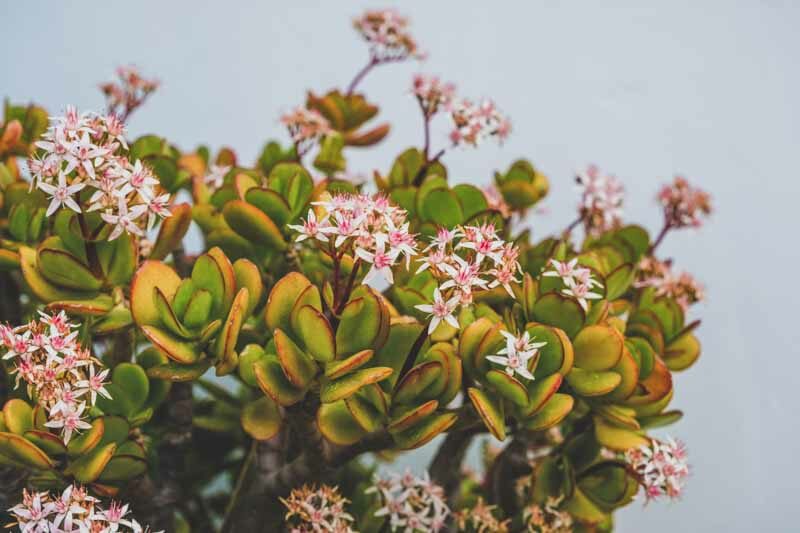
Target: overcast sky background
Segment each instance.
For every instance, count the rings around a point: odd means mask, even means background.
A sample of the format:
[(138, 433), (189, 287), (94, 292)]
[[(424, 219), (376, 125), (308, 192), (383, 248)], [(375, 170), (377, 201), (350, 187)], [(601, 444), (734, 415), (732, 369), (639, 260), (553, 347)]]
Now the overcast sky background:
[[(453, 152), (445, 158), (454, 180), (482, 184), (517, 157), (528, 157), (551, 178), (548, 215), (535, 215), (530, 221), (537, 236), (562, 228), (574, 218), (573, 170), (592, 162), (618, 175), (627, 186), (626, 217), (656, 230), (661, 218), (652, 198), (660, 184), (680, 172), (712, 193), (717, 212), (704, 230), (670, 235), (660, 250), (707, 284), (708, 303), (696, 306), (691, 316), (704, 319), (699, 334), (705, 350), (698, 364), (677, 378), (674, 406), (685, 410), (686, 417), (668, 432), (688, 442), (693, 472), (685, 497), (680, 503), (633, 504), (618, 514), (618, 531), (796, 531), (797, 524), (799, 337), (797, 319), (797, 221), (800, 76), (797, 71), (799, 4), (786, 0), (724, 2), (668, 1), (657, 2), (403, 1), (399, 9), (412, 17), (414, 35), (431, 56), (424, 64), (410, 63), (379, 68), (360, 86), (383, 107), (379, 118), (393, 123), (391, 135), (376, 150), (347, 153), (354, 171), (387, 170), (396, 153), (421, 141), (420, 118), (407, 89), (413, 72), (424, 71), (454, 81), (464, 96), (491, 97), (513, 118), (514, 132), (505, 146)], [(129, 124), (132, 135), (156, 132), (187, 149), (201, 143), (233, 146), (243, 162), (253, 161), (267, 138), (287, 139), (276, 117), (303, 100), (304, 91), (345, 85), (367, 58), (365, 47), (350, 27), (350, 19), (364, 8), (392, 4), (371, 2), (47, 2), (0, 2), (0, 93), (16, 102), (32, 100), (54, 112), (71, 103), (82, 109), (101, 109), (103, 100), (95, 85), (110, 78), (116, 65), (134, 63), (164, 84)], [(414, 462), (421, 466), (427, 458), (416, 454)], [(433, 144), (445, 143), (443, 129)]]

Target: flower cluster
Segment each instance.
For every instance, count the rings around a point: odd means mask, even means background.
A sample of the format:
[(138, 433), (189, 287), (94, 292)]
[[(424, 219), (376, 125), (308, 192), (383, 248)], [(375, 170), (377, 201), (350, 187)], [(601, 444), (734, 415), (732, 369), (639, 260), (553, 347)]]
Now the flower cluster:
[(126, 518), (129, 514), (128, 506), (113, 501), (107, 509), (103, 509), (98, 499), (89, 495), (83, 486), (70, 485), (59, 495), (54, 496), (47, 492), (23, 492), (23, 502), (8, 510), (17, 522), (8, 527), (18, 526), (20, 532), (92, 532), (116, 532), (149, 533), (150, 527), (143, 527), (133, 518)]
[(573, 520), (570, 514), (565, 511), (558, 510), (562, 498), (557, 498), (549, 497), (544, 505), (532, 504), (526, 507), (523, 511), (523, 519), (527, 527), (527, 531), (531, 533), (571, 533), (573, 530)]
[(577, 258), (574, 258), (568, 262), (560, 262), (554, 259), (549, 260), (554, 269), (543, 272), (542, 276), (549, 277), (560, 277), (566, 287), (561, 292), (565, 295), (575, 298), (584, 310), (588, 312), (588, 300), (603, 298), (601, 294), (591, 292), (593, 288), (602, 288), (602, 284), (595, 279), (590, 269), (577, 266)]
[(369, 10), (353, 21), (354, 27), (369, 44), (370, 52), (373, 62), (377, 63), (391, 61), (401, 61), (409, 58), (424, 59), (425, 55), (419, 48), (415, 40), (408, 31), (408, 20), (392, 9), (385, 9), (381, 10)]
[(500, 331), (506, 340), (506, 346), (499, 351), (497, 355), (491, 355), (486, 357), (490, 362), (504, 366), (507, 374), (512, 377), (517, 374), (528, 380), (533, 380), (534, 377), (529, 368), (535, 365), (540, 348), (546, 346), (547, 342), (534, 342), (533, 339), (527, 331), (520, 335), (515, 335), (507, 331)]
[(144, 102), (147, 97), (159, 87), (160, 82), (155, 79), (147, 79), (141, 76), (137, 68), (133, 66), (122, 66), (115, 69), (118, 80), (101, 84), (100, 89), (105, 94), (107, 102), (107, 113), (115, 115), (124, 119)]
[(698, 188), (691, 186), (685, 178), (679, 176), (674, 179), (673, 183), (663, 186), (658, 195), (658, 199), (664, 210), (665, 222), (667, 226), (672, 228), (697, 227), (702, 226), (702, 218), (709, 215), (712, 211), (710, 197), (708, 193)]
[(493, 505), (487, 505), (481, 496), (476, 503), (469, 507), (461, 510), (454, 514), (455, 521), (458, 531), (468, 531), (478, 533), (508, 533), (511, 520), (509, 519), (501, 521), (495, 516), (494, 512), (497, 506)]
[(426, 118), (429, 118), (438, 112), (439, 108), (448, 109), (455, 97), (455, 85), (451, 83), (443, 83), (438, 77), (420, 74), (416, 74), (413, 79), (412, 92), (418, 99)]
[[(170, 216), (169, 204), (170, 196), (161, 192), (159, 182), (151, 170), (140, 162), (130, 163), (124, 125), (115, 115), (79, 114), (74, 107), (68, 106), (65, 116), (51, 119), (52, 125), (35, 145), (40, 149), (39, 156), (31, 159), (28, 164), (33, 178), (32, 186), (38, 187), (51, 198), (46, 214), (50, 216), (64, 206), (78, 213), (99, 211), (103, 220), (114, 227), (108, 238), (112, 240), (125, 233), (143, 236), (145, 227), (150, 230), (157, 219)], [(88, 198), (88, 206), (82, 207), (78, 195), (85, 189), (92, 191)]]
[(26, 382), (29, 396), (37, 398), (40, 405), (46, 410), (48, 419), (45, 425), (51, 428), (60, 428), (64, 442), (68, 444), (73, 432), (91, 427), (83, 418), (86, 408), (95, 404), (98, 394), (110, 399), (109, 394), (104, 387), (108, 369), (97, 372), (100, 362), (91, 356), (88, 350), (81, 347), (76, 338), (78, 334), (75, 324), (70, 323), (63, 312), (53, 315), (40, 312), (40, 319), (16, 328), (0, 324), (0, 348), (5, 350), (2, 360), (13, 361), (14, 367), (11, 373), (16, 375), (16, 387), (22, 379)]
[(467, 99), (463, 99), (450, 106), (450, 113), (455, 127), (450, 132), (450, 139), (454, 146), (469, 145), (476, 147), (488, 138), (495, 137), (501, 142), (507, 138), (511, 130), (511, 122), (507, 117), (500, 113), (493, 101), (486, 99), (477, 104)]
[(330, 125), (327, 119), (315, 110), (308, 109), (304, 107), (296, 107), (295, 109), (282, 115), (280, 121), (288, 130), (294, 144), (295, 144), (298, 155), (303, 155), (317, 142), (331, 131)]
[(300, 233), (296, 242), (312, 239), (328, 244), (321, 249), (337, 260), (345, 253), (352, 253), (357, 260), (372, 265), (362, 281), (366, 283), (381, 279), (390, 284), (394, 281), (392, 269), (399, 259), (405, 258), (407, 266), (412, 256), (417, 255), (417, 242), (414, 234), (409, 233), (409, 224), (406, 211), (390, 203), (386, 196), (361, 194), (335, 194), (312, 204), (319, 207), (322, 213), (319, 218), (313, 209), (309, 210), (307, 218), (302, 225), (289, 225), (288, 227)]
[(424, 251), (428, 254), (422, 258), (417, 273), (428, 270), (441, 282), (435, 291), (433, 305), (419, 305), (417, 308), (432, 315), (429, 331), (433, 331), (440, 321), (445, 320), (454, 326), (458, 327), (453, 315), (458, 306), (471, 304), (475, 290), (484, 290), (502, 286), (511, 297), (515, 297), (510, 284), (519, 282), (515, 276), (522, 271), (518, 261), (519, 249), (499, 237), (494, 225), (488, 223), (480, 226), (458, 226), (451, 230), (440, 228), (436, 236)]
[(318, 488), (306, 486), (292, 490), (288, 498), (280, 498), (282, 502), (288, 511), (285, 517), (287, 522), (293, 524), (288, 530), (292, 533), (329, 532), (334, 533), (353, 533), (352, 525), (354, 521), (353, 517), (345, 511), (345, 505), (350, 502), (339, 493), (338, 488), (323, 485)]
[(683, 443), (670, 439), (666, 441), (660, 441), (653, 439), (649, 446), (643, 446), (639, 448), (633, 448), (625, 452), (625, 460), (638, 475), (640, 483), (644, 487), (646, 500), (655, 499), (665, 495), (672, 499), (679, 498), (689, 472), (686, 449)]
[(684, 311), (691, 305), (705, 299), (704, 287), (688, 272), (683, 272), (679, 274), (673, 273), (671, 261), (660, 261), (653, 257), (644, 257), (639, 264), (639, 274), (640, 280), (635, 283), (636, 288), (653, 287), (656, 292), (656, 296), (664, 296), (675, 299)]
[(624, 188), (619, 180), (614, 176), (601, 173), (597, 166), (592, 165), (577, 174), (576, 179), (581, 195), (581, 199), (578, 207), (580, 216), (588, 235), (597, 235), (620, 226), (623, 211), (622, 207), (624, 196)]
[(450, 510), (444, 499), (443, 489), (430, 480), (427, 472), (420, 477), (413, 475), (409, 469), (402, 475), (394, 473), (390, 474), (386, 477), (376, 477), (373, 486), (367, 489), (366, 493), (378, 493), (381, 497), (383, 505), (374, 515), (389, 517), (389, 526), (392, 532), (402, 528), (406, 533), (440, 531), (444, 529)]

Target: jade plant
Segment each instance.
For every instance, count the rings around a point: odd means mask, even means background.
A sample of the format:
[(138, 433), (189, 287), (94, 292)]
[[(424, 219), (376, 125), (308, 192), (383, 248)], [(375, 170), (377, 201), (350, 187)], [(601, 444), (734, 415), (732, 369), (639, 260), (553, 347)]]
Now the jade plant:
[[(541, 169), (519, 158), (483, 189), (450, 176), (445, 162), (487, 142), (504, 141), (512, 124), (493, 102), (463, 99), (453, 85), (420, 73), (410, 82), (409, 109), (421, 113), (421, 146), (405, 149), (367, 183), (348, 165), (346, 154), (388, 140), (389, 124), (371, 125), (380, 108), (357, 90), (361, 79), (379, 65), (423, 58), (404, 17), (386, 10), (366, 12), (353, 25), (369, 46), (369, 61), (346, 88), (307, 94), (304, 104), (282, 116), (289, 142), (270, 141), (250, 165), (228, 147), (185, 149), (155, 134), (129, 139), (125, 122), (159, 87), (130, 66), (118, 70), (118, 81), (102, 85), (107, 110), (95, 114), (67, 107), (64, 116), (49, 117), (41, 107), (6, 104), (0, 134), (0, 355), (3, 363), (0, 468), (5, 523), (24, 531), (143, 531), (142, 523), (168, 532), (610, 531), (615, 510), (634, 501), (680, 497), (689, 472), (684, 444), (649, 432), (678, 421), (672, 374), (689, 368), (701, 354), (691, 307), (703, 298), (703, 287), (658, 252), (668, 232), (701, 225), (711, 211), (709, 196), (679, 176), (656, 196), (665, 220), (656, 237), (623, 217), (624, 188), (618, 179), (593, 166), (577, 173), (578, 208), (561, 233), (541, 239), (522, 227), (548, 194), (551, 182)], [(393, 471), (391, 464), (408, 449), (430, 448), (428, 469)], [(450, 135), (441, 141), (431, 135), (433, 121), (450, 121)], [(481, 442), (481, 465), (466, 463), (466, 451)]]

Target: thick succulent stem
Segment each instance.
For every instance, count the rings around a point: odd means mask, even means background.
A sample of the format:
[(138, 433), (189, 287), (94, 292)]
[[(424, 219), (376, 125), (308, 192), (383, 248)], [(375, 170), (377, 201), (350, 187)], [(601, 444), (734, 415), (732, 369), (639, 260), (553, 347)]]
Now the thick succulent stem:
[(360, 455), (365, 453), (377, 451), (390, 447), (393, 441), (389, 433), (383, 432), (367, 437), (356, 444), (336, 451), (326, 458), (312, 451), (304, 451), (296, 458), (276, 471), (270, 473), (266, 480), (266, 493), (270, 495), (281, 496), (286, 494), (293, 488), (301, 486), (305, 483), (327, 478), (333, 474), (337, 468)]
[(166, 431), (162, 437), (157, 450), (159, 461), (159, 477), (155, 479), (145, 476), (132, 486), (129, 492), (133, 507), (141, 518), (140, 522), (148, 524), (155, 530), (175, 531), (174, 514), (176, 506), (181, 500), (182, 480), (185, 476), (186, 466), (184, 459), (191, 444), (192, 418), (192, 383), (174, 383), (166, 403), (167, 410), (165, 423)]
[(15, 324), (21, 322), (21, 318), (22, 312), (20, 304), (20, 293), (17, 281), (10, 272), (2, 272), (0, 275), (0, 293), (4, 296), (0, 300), (0, 323), (10, 323)]
[(284, 463), (288, 432), (283, 431), (270, 440), (262, 441), (253, 441), (250, 451), (246, 459), (229, 503), (221, 530), (222, 533), (268, 531), (270, 526), (278, 528), (282, 512), (278, 497), (267, 498), (267, 480), (272, 472), (279, 470)]
[(443, 488), (447, 499), (453, 505), (455, 501), (462, 476), (461, 466), (474, 436), (480, 432), (480, 427), (473, 427), (449, 432), (437, 451), (428, 468), (431, 478)]
[(516, 516), (520, 510), (515, 489), (518, 478), (531, 472), (531, 468), (526, 458), (527, 446), (521, 438), (514, 438), (497, 457), (487, 473), (486, 482), (490, 503), (499, 505), (507, 516)]

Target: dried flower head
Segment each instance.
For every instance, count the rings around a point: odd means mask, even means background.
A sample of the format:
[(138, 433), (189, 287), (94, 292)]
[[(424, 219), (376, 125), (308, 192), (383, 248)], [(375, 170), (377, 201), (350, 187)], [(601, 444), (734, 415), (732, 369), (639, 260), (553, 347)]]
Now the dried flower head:
[(415, 40), (411, 35), (408, 29), (408, 19), (400, 15), (394, 9), (384, 9), (382, 10), (369, 10), (353, 21), (353, 25), (368, 44), (373, 62), (401, 61), (409, 58), (424, 59), (425, 55), (419, 48)]
[(454, 127), (450, 134), (450, 139), (454, 146), (465, 145), (476, 147), (487, 139), (495, 137), (501, 142), (507, 138), (511, 130), (511, 124), (509, 119), (498, 111), (493, 101), (486, 99), (477, 104), (465, 98), (451, 105), (450, 112)]
[(602, 173), (596, 166), (592, 165), (577, 174), (576, 179), (581, 194), (581, 198), (578, 209), (586, 231), (590, 235), (597, 235), (620, 226), (623, 212), (622, 207), (624, 196), (624, 188), (619, 180), (615, 176)]
[(688, 272), (675, 273), (672, 269), (671, 261), (660, 261), (653, 257), (643, 257), (639, 264), (639, 279), (634, 285), (639, 288), (654, 287), (656, 296), (665, 296), (673, 299), (686, 311), (690, 305), (705, 300), (705, 294), (704, 287)]
[(573, 530), (573, 521), (571, 515), (565, 511), (558, 510), (562, 498), (557, 498), (549, 497), (544, 505), (535, 504), (531, 504), (523, 509), (523, 519), (527, 527), (526, 531), (533, 533), (571, 533)]
[(674, 179), (672, 184), (665, 185), (658, 194), (658, 199), (664, 210), (664, 215), (667, 226), (672, 228), (695, 227), (701, 227), (704, 218), (711, 214), (712, 208), (709, 194), (701, 189), (691, 186), (685, 178), (679, 176)]
[(322, 244), (319, 249), (332, 257), (340, 258), (345, 253), (353, 255), (358, 261), (372, 265), (362, 281), (368, 284), (380, 278), (391, 285), (394, 281), (392, 269), (403, 257), (407, 263), (417, 252), (416, 235), (410, 233), (406, 211), (390, 203), (386, 197), (380, 195), (354, 194), (337, 194), (311, 204), (318, 207), (320, 214), (311, 209), (302, 225), (288, 225), (300, 234), (296, 240), (300, 242), (310, 238)]
[[(108, 238), (112, 241), (124, 232), (138, 236), (144, 236), (144, 229), (150, 229), (158, 219), (170, 216), (169, 204), (170, 196), (161, 190), (159, 181), (150, 169), (137, 160), (134, 164), (129, 161), (124, 124), (114, 115), (79, 114), (73, 106), (67, 106), (66, 116), (50, 118), (52, 125), (35, 145), (39, 150), (37, 155), (28, 161), (33, 185), (49, 196), (50, 200), (46, 215), (50, 216), (63, 207), (79, 213), (99, 211), (102, 219), (114, 228)], [(77, 194), (87, 188), (92, 192), (84, 206)]]
[(137, 108), (143, 104), (147, 97), (157, 89), (161, 83), (157, 80), (144, 78), (135, 66), (121, 66), (116, 69), (117, 80), (101, 84), (100, 89), (105, 94), (107, 103), (107, 113), (112, 114), (125, 119)]
[(639, 477), (639, 481), (644, 489), (646, 500), (650, 500), (665, 496), (674, 499), (678, 498), (681, 494), (689, 473), (689, 468), (687, 462), (687, 452), (685, 446), (682, 442), (669, 438), (665, 441), (651, 440), (650, 445), (630, 449), (625, 452), (625, 460)]
[(8, 510), (16, 521), (7, 527), (18, 526), (20, 532), (64, 532), (111, 533), (115, 532), (148, 533), (152, 530), (148, 527), (143, 527), (134, 519), (129, 517), (129, 505), (112, 501), (108, 509), (104, 509), (97, 498), (90, 496), (84, 488), (78, 485), (70, 485), (59, 495), (53, 495), (49, 492), (33, 492), (23, 491), (23, 502)]
[(68, 443), (73, 433), (91, 427), (84, 419), (86, 408), (95, 404), (98, 395), (111, 398), (105, 387), (108, 369), (98, 371), (102, 364), (90, 355), (89, 351), (80, 346), (76, 339), (78, 334), (77, 325), (70, 323), (63, 312), (53, 315), (40, 312), (40, 318), (16, 328), (0, 324), (0, 350), (5, 352), (2, 359), (14, 364), (11, 374), (16, 374), (16, 387), (22, 380), (27, 384), (28, 396), (35, 398), (47, 413), (46, 427), (61, 429), (64, 442)]
[(562, 290), (562, 294), (575, 298), (584, 310), (588, 311), (588, 301), (594, 299), (599, 299), (603, 296), (598, 293), (592, 292), (592, 288), (603, 288), (602, 284), (595, 279), (592, 272), (589, 268), (581, 267), (577, 266), (577, 258), (571, 259), (573, 260), (561, 262), (552, 258), (549, 263), (554, 269), (543, 272), (542, 276), (547, 277), (560, 277), (565, 286)]
[(366, 493), (377, 493), (381, 498), (383, 505), (374, 515), (388, 517), (390, 531), (396, 531), (401, 530), (407, 533), (438, 531), (443, 531), (450, 511), (444, 499), (443, 489), (438, 485), (432, 482), (426, 472), (420, 477), (413, 475), (410, 470), (406, 470), (404, 474), (391, 473), (386, 477), (376, 476), (373, 486), (367, 489)]
[(332, 131), (328, 120), (317, 111), (300, 106), (289, 112), (281, 116), (280, 120), (283, 125), (286, 126), (295, 145), (298, 155), (302, 155), (306, 153), (323, 137)]
[(435, 76), (420, 74), (416, 74), (413, 79), (412, 92), (418, 99), (422, 108), (425, 117), (429, 118), (436, 114), (441, 108), (448, 109), (455, 96), (455, 85), (451, 83), (445, 83)]
[(352, 525), (354, 521), (353, 517), (345, 511), (345, 505), (350, 502), (340, 494), (337, 487), (323, 485), (316, 487), (306, 485), (301, 488), (292, 490), (288, 498), (280, 498), (283, 504), (288, 510), (285, 517), (292, 533), (330, 532), (335, 533), (353, 533)]
[(511, 521), (510, 519), (500, 521), (495, 515), (496, 506), (486, 504), (482, 497), (479, 497), (477, 502), (471, 507), (465, 508), (454, 514), (455, 522), (459, 532), (484, 533), (508, 533)]

